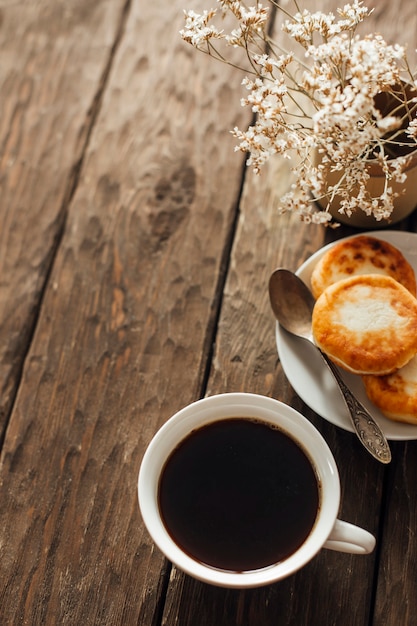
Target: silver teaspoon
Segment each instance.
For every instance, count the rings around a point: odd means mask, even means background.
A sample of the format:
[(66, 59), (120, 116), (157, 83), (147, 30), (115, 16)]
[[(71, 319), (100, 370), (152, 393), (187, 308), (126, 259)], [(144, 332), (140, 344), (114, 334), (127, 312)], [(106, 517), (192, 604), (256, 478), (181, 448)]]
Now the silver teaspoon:
[(313, 295), (305, 284), (297, 275), (286, 269), (277, 269), (272, 273), (269, 283), (269, 293), (271, 306), (275, 316), (281, 326), (287, 331), (293, 335), (306, 340), (313, 344), (321, 355), (332, 373), (342, 394), (356, 433), (362, 444), (376, 459), (385, 464), (391, 462), (391, 452), (385, 436), (365, 407), (358, 401), (344, 382), (336, 366), (315, 344), (312, 331), (312, 313), (315, 301)]

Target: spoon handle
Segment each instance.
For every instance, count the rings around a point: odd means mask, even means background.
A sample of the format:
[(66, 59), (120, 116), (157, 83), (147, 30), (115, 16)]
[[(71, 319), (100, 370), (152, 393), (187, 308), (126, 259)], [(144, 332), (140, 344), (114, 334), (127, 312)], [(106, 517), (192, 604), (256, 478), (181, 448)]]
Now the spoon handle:
[(385, 436), (377, 424), (364, 406), (358, 401), (344, 382), (336, 366), (324, 353), (319, 350), (324, 360), (333, 374), (336, 381), (341, 391), (357, 434), (361, 442), (376, 459), (385, 464), (391, 462), (391, 452)]

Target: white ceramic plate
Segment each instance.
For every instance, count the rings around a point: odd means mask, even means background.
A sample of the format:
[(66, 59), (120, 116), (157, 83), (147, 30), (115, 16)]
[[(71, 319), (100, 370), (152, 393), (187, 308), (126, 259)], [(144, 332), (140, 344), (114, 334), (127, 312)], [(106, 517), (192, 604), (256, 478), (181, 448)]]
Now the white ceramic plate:
[[(353, 428), (343, 400), (330, 372), (324, 364), (316, 349), (306, 341), (295, 338), (281, 328), (277, 322), (276, 331), (276, 339), (279, 356), (285, 373), (291, 385), (304, 402), (319, 415), (331, 423), (353, 433)], [(369, 411), (378, 423), (388, 439), (393, 440), (408, 440), (417, 439), (417, 426), (392, 421), (387, 419), (368, 399), (360, 376), (340, 370), (343, 378), (357, 398)], [(364, 233), (387, 241), (398, 248), (410, 263), (417, 275), (417, 234), (398, 231), (375, 231)], [(334, 246), (335, 242), (322, 248), (314, 254), (298, 269), (297, 273), (309, 287), (312, 270), (319, 259), (330, 247)]]

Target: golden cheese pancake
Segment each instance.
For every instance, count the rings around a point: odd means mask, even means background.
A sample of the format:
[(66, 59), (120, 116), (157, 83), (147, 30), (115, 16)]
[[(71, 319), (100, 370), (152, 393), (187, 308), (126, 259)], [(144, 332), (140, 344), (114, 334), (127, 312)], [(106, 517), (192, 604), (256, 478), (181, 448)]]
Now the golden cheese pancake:
[(417, 424), (417, 356), (415, 356), (404, 366), (395, 372), (385, 376), (364, 376), (363, 380), (367, 394), (370, 399), (381, 411), (387, 417), (395, 421)]
[(378, 274), (367, 274), (341, 280), (327, 288), (316, 301), (313, 311), (312, 322), (313, 335), (317, 345), (324, 352), (336, 363), (345, 369), (357, 374), (372, 374), (381, 375), (390, 373), (406, 364), (417, 352), (417, 299), (404, 287), (391, 277)]
[(311, 278), (311, 289), (316, 300), (328, 286), (342, 279), (361, 274), (381, 274), (390, 276), (402, 284), (415, 296), (416, 292), (416, 280), (413, 268), (398, 249), (388, 242), (365, 235), (361, 235), (340, 242), (327, 251), (314, 267)]

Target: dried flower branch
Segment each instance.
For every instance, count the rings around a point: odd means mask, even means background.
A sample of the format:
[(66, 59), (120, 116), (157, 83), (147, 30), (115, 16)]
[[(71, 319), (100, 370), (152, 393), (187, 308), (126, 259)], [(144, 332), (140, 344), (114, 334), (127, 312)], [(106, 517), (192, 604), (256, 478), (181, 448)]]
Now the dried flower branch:
[[(291, 159), (296, 157), (297, 182), (282, 200), (282, 211), (295, 211), (305, 222), (326, 223), (331, 221), (329, 207), (334, 197), (338, 198), (341, 213), (348, 215), (359, 209), (378, 220), (390, 218), (397, 192), (393, 191), (392, 182), (404, 183), (411, 152), (417, 148), (417, 85), (408, 63), (404, 47), (397, 45), (388, 45), (380, 34), (358, 36), (356, 27), (372, 13), (360, 0), (355, 0), (338, 10), (338, 17), (330, 13), (301, 11), (296, 0), (292, 0), (295, 10), (294, 15), (281, 3), (269, 2), (286, 16), (281, 30), (300, 45), (303, 53), (299, 59), (284, 50), (282, 45), (268, 36), (269, 9), (258, 2), (249, 8), (240, 0), (217, 0), (218, 8), (198, 14), (193, 11), (185, 11), (185, 28), (180, 32), (184, 40), (216, 59), (229, 64), (224, 47), (243, 48), (245, 63), (239, 66), (247, 75), (242, 82), (248, 93), (241, 101), (242, 106), (249, 106), (256, 115), (256, 122), (246, 130), (232, 129), (240, 144), (235, 149), (250, 153), (247, 163), (258, 173), (267, 160), (277, 154)], [(385, 177), (383, 193), (373, 198), (367, 190), (370, 162), (379, 164)], [(229, 12), (236, 18), (237, 27), (228, 34), (215, 23)], [(340, 173), (333, 184), (328, 183), (328, 170)], [(319, 201), (324, 210), (318, 210), (315, 201)]]

